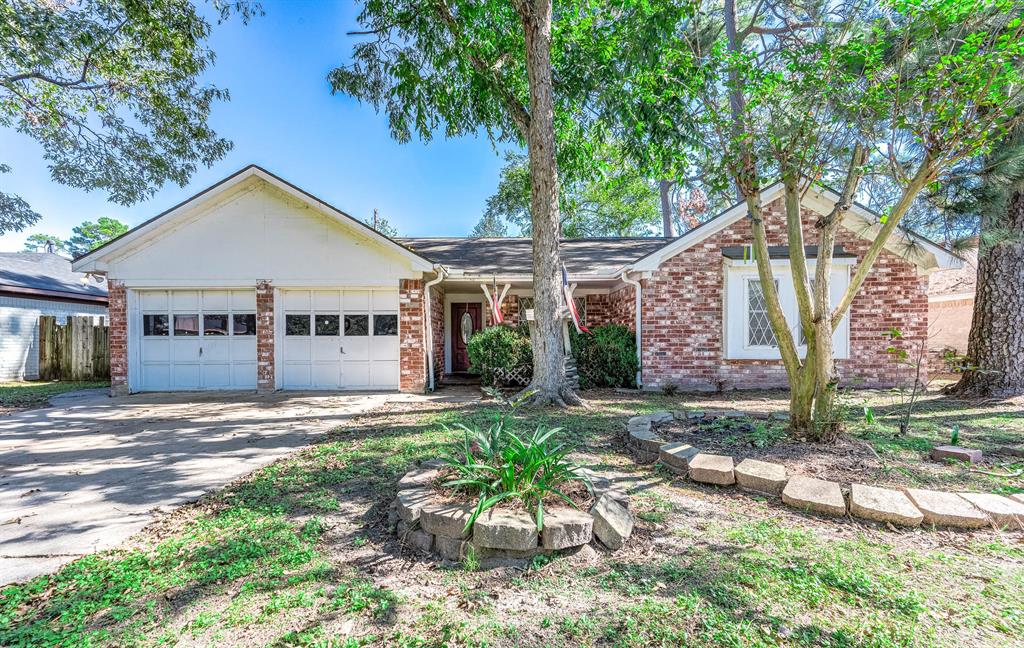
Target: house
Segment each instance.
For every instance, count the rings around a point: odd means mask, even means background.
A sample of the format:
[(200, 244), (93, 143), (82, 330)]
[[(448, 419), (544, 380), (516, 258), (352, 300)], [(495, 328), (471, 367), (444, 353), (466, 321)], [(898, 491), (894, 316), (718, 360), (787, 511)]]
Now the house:
[(45, 315), (64, 320), (69, 316), (94, 316), (102, 318), (107, 317), (107, 291), (105, 281), (101, 275), (94, 278), (72, 271), (70, 260), (52, 253), (0, 253), (0, 381), (38, 379), (38, 363), (39, 317)]
[(970, 248), (960, 254), (964, 262), (960, 267), (937, 270), (929, 275), (928, 301), (929, 307), (929, 340), (928, 344), (931, 370), (938, 373), (950, 373), (945, 356), (949, 351), (956, 355), (965, 355), (973, 317), (974, 300), (977, 278), (977, 239)]
[[(488, 299), (497, 299), (509, 322), (519, 321), (532, 301), (531, 245), (528, 239), (387, 238), (336, 208), (259, 167), (249, 166), (73, 262), (76, 271), (107, 275), (110, 293), (112, 383), (114, 392), (199, 389), (395, 389), (418, 392), (466, 368), (465, 338), (490, 322)], [(561, 250), (577, 300), (589, 325), (617, 322), (634, 329), (640, 341), (641, 378), (645, 388), (672, 385), (693, 389), (760, 387), (786, 384), (767, 321), (755, 268), (744, 248), (751, 241), (745, 207), (739, 204), (678, 238), (565, 240)], [(905, 231), (884, 251), (836, 335), (836, 353), (846, 381), (875, 385), (892, 384), (896, 375), (881, 334), (897, 326), (908, 343), (924, 343), (928, 325), (927, 280), (934, 269), (959, 266), (959, 259), (941, 247)], [(839, 240), (832, 280), (837, 300), (877, 224), (877, 216), (858, 206), (848, 214)], [(785, 251), (781, 184), (765, 190), (774, 267), (790, 322), (798, 321)], [(807, 226), (833, 206), (838, 196), (822, 188), (806, 197)]]

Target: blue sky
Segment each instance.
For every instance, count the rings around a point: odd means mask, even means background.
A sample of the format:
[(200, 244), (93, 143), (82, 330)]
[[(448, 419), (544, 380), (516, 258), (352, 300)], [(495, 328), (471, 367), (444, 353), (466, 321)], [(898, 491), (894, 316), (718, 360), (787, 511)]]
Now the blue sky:
[(357, 6), (350, 2), (277, 1), (264, 1), (265, 14), (244, 26), (236, 19), (215, 27), (209, 43), (217, 54), (217, 63), (207, 76), (209, 81), (230, 91), (232, 99), (215, 107), (211, 122), (216, 131), (234, 142), (234, 149), (211, 168), (198, 170), (186, 187), (166, 186), (145, 202), (126, 207), (107, 202), (105, 194), (66, 188), (51, 181), (40, 149), (32, 140), (0, 129), (0, 158), (14, 169), (1, 178), (5, 190), (23, 196), (44, 219), (25, 232), (0, 235), (0, 251), (21, 251), (25, 237), (39, 231), (66, 237), (77, 223), (109, 215), (134, 226), (248, 164), (258, 164), (353, 215), (367, 219), (375, 207), (405, 235), (466, 235), (477, 221), (498, 180), (502, 160), (485, 137), (446, 140), (441, 136), (426, 144), (417, 140), (401, 146), (391, 139), (385, 117), (348, 97), (331, 95), (325, 77), (332, 68), (348, 59), (354, 39), (344, 33), (356, 27)]

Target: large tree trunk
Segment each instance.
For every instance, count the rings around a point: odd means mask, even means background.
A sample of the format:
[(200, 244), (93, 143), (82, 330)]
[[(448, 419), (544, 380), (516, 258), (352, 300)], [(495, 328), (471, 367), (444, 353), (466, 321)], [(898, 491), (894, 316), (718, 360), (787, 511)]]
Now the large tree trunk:
[[(982, 244), (979, 253), (977, 283), (973, 316), (966, 357), (976, 369), (966, 372), (950, 391), (960, 396), (1007, 397), (1024, 393), (1024, 328), (1020, 324), (1021, 315), (1024, 311), (1024, 191), (1015, 191), (1010, 198), (1004, 214), (982, 215)], [(994, 234), (995, 229), (1001, 230), (995, 241), (985, 242), (984, 233)]]
[(561, 302), (561, 266), (559, 250), (560, 219), (558, 197), (558, 180), (553, 116), (554, 104), (550, 52), (551, 46), (552, 0), (521, 0), (517, 5), (525, 35), (527, 69), (530, 92), (530, 118), (527, 141), (531, 182), (531, 211), (533, 246), (533, 271), (535, 322), (531, 329), (533, 353), (533, 378), (526, 390), (535, 392), (531, 401), (536, 404), (556, 403), (562, 405), (580, 402), (566, 381), (564, 367), (565, 351), (559, 314)]

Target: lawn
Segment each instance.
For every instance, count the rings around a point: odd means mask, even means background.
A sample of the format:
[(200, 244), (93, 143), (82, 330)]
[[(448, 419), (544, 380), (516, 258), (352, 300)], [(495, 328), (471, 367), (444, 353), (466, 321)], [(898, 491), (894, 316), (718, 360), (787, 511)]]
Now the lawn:
[(109, 387), (109, 381), (27, 381), (25, 382), (0, 382), (0, 414), (12, 410), (34, 408), (47, 406), (50, 398), (60, 394), (84, 389)]
[[(330, 437), (157, 521), (119, 550), (82, 558), (50, 576), (0, 590), (0, 645), (407, 646), (497, 646), (530, 645), (866, 646), (1019, 645), (1024, 641), (1024, 539), (1020, 533), (892, 530), (847, 519), (827, 520), (798, 513), (777, 503), (728, 490), (700, 487), (654, 466), (635, 466), (622, 450), (624, 420), (640, 411), (734, 405), (757, 409), (778, 407), (779, 393), (705, 397), (592, 393), (587, 410), (524, 412), (514, 423), (522, 431), (540, 424), (564, 426), (566, 438), (580, 447), (580, 461), (616, 473), (630, 488), (639, 522), (633, 539), (621, 552), (589, 551), (535, 562), (527, 569), (478, 572), (405, 553), (387, 529), (387, 510), (398, 477), (417, 460), (439, 456), (453, 437), (444, 424), (485, 421), (495, 413), (491, 405), (397, 403), (334, 431)], [(957, 419), (964, 441), (997, 445), (1021, 433), (1022, 413), (1002, 405), (971, 408), (930, 398), (911, 441), (893, 436), (878, 400), (880, 422), (868, 427), (851, 411), (852, 443), (871, 445), (902, 479), (911, 479), (897, 468), (931, 478), (916, 446), (945, 440), (946, 425)], [(959, 477), (986, 486), (998, 478), (969, 474)], [(738, 433), (733, 443), (737, 449), (760, 445)], [(1005, 479), (990, 484), (1015, 489), (1022, 481)]]

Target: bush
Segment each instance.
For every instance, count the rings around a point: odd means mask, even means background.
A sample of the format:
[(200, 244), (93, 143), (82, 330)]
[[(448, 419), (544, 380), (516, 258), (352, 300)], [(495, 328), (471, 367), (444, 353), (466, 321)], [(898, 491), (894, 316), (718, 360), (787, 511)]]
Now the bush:
[(613, 324), (592, 328), (591, 335), (571, 332), (571, 340), (573, 355), (576, 360), (582, 388), (597, 387), (635, 387), (638, 368), (635, 335), (626, 326)]
[(467, 349), (470, 361), (470, 371), (480, 375), (484, 385), (493, 385), (495, 381), (495, 369), (514, 369), (521, 366), (532, 366), (532, 349), (529, 336), (524, 327), (492, 326), (481, 330), (472, 336), (468, 342)]

